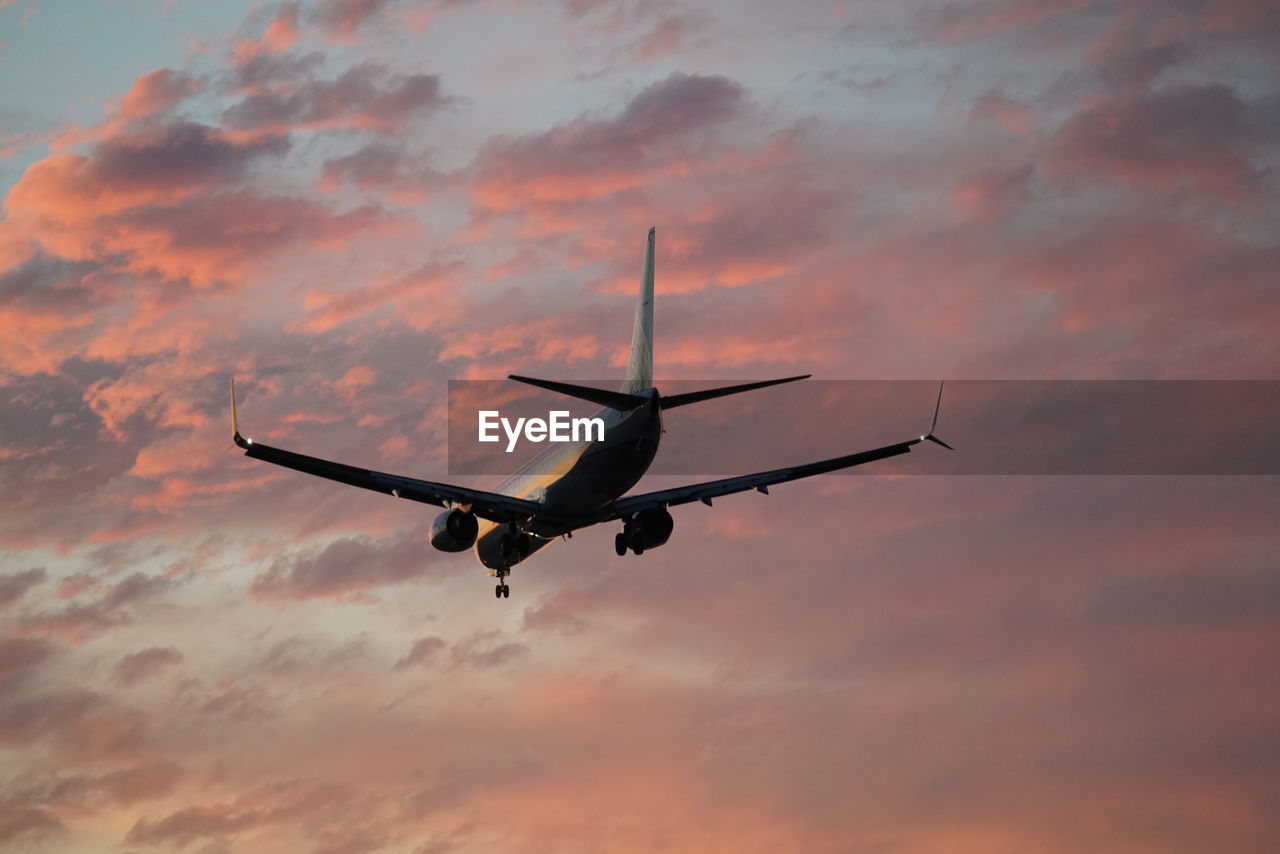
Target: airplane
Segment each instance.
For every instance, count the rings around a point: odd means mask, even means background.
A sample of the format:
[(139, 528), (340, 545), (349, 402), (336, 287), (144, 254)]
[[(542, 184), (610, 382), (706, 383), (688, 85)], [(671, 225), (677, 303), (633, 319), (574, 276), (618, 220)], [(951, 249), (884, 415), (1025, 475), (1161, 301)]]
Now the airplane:
[(597, 415), (605, 421), (604, 439), (552, 444), (489, 492), (365, 469), (263, 445), (240, 434), (233, 377), (231, 384), (233, 440), (250, 457), (339, 482), (444, 508), (430, 528), (430, 545), (446, 553), (472, 550), (496, 580), (495, 598), (509, 598), (511, 569), (555, 540), (593, 525), (619, 520), (623, 527), (615, 536), (616, 555), (639, 554), (667, 543), (675, 527), (670, 507), (698, 501), (710, 506), (714, 498), (752, 490), (768, 495), (769, 486), (905, 454), (925, 440), (955, 450), (935, 435), (942, 390), (940, 386), (929, 432), (906, 441), (816, 462), (633, 495), (626, 494), (644, 475), (657, 453), (664, 410), (810, 377), (803, 375), (663, 396), (652, 382), (655, 227), (648, 234), (627, 370), (620, 390), (615, 391), (511, 374), (509, 379), (592, 402), (604, 407)]

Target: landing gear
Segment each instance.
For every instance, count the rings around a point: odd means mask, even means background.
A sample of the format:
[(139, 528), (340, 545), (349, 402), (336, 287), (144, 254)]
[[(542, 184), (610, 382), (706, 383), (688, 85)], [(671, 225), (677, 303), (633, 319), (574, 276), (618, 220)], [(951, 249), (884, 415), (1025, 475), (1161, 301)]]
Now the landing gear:
[(498, 583), (495, 587), (495, 598), (509, 598), (510, 592), (510, 588), (505, 582), (505, 577), (509, 574), (509, 570), (505, 569), (500, 569), (493, 573), (498, 578)]
[(646, 550), (660, 546), (667, 542), (672, 532), (674, 523), (670, 514), (665, 507), (653, 507), (623, 519), (623, 530), (615, 535), (615, 551), (621, 557), (629, 550), (638, 556), (643, 555)]
[(643, 533), (637, 528), (627, 525), (622, 532), (615, 534), (615, 551), (618, 556), (624, 556), (629, 549), (638, 556), (643, 554), (645, 549)]
[(532, 545), (529, 535), (512, 527), (510, 531), (502, 533), (498, 542), (500, 552), (503, 557), (508, 559), (518, 557), (522, 559), (526, 557), (531, 553)]

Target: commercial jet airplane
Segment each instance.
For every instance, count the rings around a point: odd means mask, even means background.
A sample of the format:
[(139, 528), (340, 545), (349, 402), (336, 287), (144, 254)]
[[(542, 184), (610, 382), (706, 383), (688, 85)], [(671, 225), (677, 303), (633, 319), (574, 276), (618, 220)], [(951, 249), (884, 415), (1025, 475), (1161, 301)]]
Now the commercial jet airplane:
[(617, 520), (623, 525), (614, 542), (617, 555), (637, 554), (667, 543), (675, 525), (668, 508), (698, 500), (710, 506), (714, 498), (751, 490), (766, 494), (769, 486), (908, 453), (914, 446), (926, 440), (952, 448), (934, 435), (941, 398), (941, 386), (928, 433), (891, 445), (806, 464), (633, 495), (624, 494), (645, 474), (659, 447), (663, 410), (809, 377), (798, 376), (664, 396), (653, 386), (652, 369), (655, 229), (649, 229), (628, 368), (619, 392), (513, 375), (511, 379), (599, 404), (605, 427), (602, 439), (552, 444), (491, 492), (369, 470), (263, 445), (243, 436), (239, 429), (233, 381), (231, 385), (233, 439), (245, 455), (335, 481), (445, 508), (431, 526), (431, 546), (448, 553), (474, 549), (478, 559), (497, 580), (495, 597), (509, 598), (510, 589), (505, 580), (512, 568), (556, 539), (588, 526)]

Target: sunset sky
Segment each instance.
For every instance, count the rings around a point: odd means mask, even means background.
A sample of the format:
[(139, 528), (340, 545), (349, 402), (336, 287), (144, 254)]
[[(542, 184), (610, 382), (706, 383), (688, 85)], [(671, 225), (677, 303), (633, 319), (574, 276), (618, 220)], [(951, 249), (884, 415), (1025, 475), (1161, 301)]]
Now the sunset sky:
[[(657, 228), (656, 376), (673, 380), (743, 381), (811, 372), (820, 379), (1280, 379), (1280, 12), (1259, 0), (1066, 0), (763, 2), (759, 0), (332, 0), (265, 4), (182, 0), (0, 0), (0, 850), (44, 852), (395, 854), (700, 851), (996, 854), (1280, 851), (1280, 480), (1275, 476), (830, 476), (676, 509), (672, 541), (639, 557), (613, 555), (611, 525), (585, 531), (514, 569), (504, 601), (471, 555), (434, 552), (425, 538), (435, 510), (246, 460), (230, 442), (229, 378), (236, 376), (245, 432), (279, 446), (428, 479), (445, 479), (447, 381), (520, 373), (579, 381), (623, 376), (646, 229)], [(751, 416), (762, 445), (792, 434), (805, 413), (764, 409)], [(944, 430), (962, 452), (1000, 438)], [(1239, 414), (1204, 409), (1206, 425)]]

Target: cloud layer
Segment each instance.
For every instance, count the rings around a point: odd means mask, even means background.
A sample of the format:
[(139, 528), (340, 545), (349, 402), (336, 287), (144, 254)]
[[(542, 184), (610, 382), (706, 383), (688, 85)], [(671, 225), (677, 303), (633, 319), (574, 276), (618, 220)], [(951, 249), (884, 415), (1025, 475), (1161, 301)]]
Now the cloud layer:
[[(1267, 851), (1276, 848), (1277, 690), (1272, 659), (1279, 639), (1275, 477), (832, 477), (680, 509), (672, 542), (637, 559), (613, 557), (610, 530), (586, 531), (520, 567), (503, 603), (472, 558), (430, 549), (424, 508), (261, 465), (230, 446), (227, 380), (237, 376), (242, 430), (275, 444), (379, 469), (444, 478), (448, 379), (499, 379), (509, 372), (608, 381), (623, 372), (645, 231), (658, 226), (657, 374), (671, 380), (743, 380), (811, 371), (824, 379), (1277, 379), (1280, 312), (1274, 15), (1246, 0), (915, 3), (744, 4), (590, 0), (545, 4), (324, 0), (201, 13), (182, 3), (153, 16), (114, 10), (143, 46), (110, 58), (39, 3), (0, 4), (16, 35), (0, 56), (33, 81), (76, 69), (77, 95), (26, 85), (0, 111), (0, 497), (0, 848), (31, 851), (260, 852), (645, 851)], [(668, 420), (673, 453), (738, 417), (741, 469), (798, 461), (805, 415), (746, 401)], [(1236, 429), (1238, 454), (1265, 442), (1227, 399), (1206, 402), (1186, 420)], [(972, 443), (1000, 432), (957, 415)], [(1158, 428), (1129, 411), (1136, 443)], [(1054, 448), (1091, 453), (1079, 435)]]

